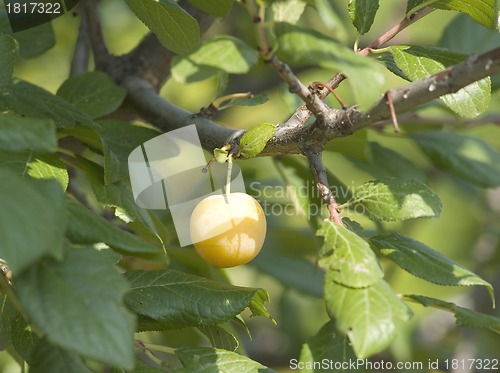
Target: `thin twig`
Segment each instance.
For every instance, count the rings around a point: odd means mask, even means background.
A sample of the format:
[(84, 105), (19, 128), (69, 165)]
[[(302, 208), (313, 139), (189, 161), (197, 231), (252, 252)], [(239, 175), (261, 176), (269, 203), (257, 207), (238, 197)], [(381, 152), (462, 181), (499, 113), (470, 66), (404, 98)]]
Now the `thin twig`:
[(322, 160), (322, 149), (318, 151), (308, 147), (304, 152), (307, 157), (315, 179), (317, 187), (321, 195), (323, 200), (327, 206), (330, 214), (329, 219), (336, 223), (343, 226), (344, 224), (340, 215), (339, 208), (330, 189), (327, 177), (327, 171)]
[(259, 51), (264, 61), (270, 65), (281, 79), (288, 84), (289, 91), (299, 96), (304, 102), (309, 110), (315, 115), (319, 115), (328, 110), (327, 105), (315, 94), (309, 90), (307, 86), (302, 83), (287, 64), (280, 60), (274, 53), (268, 42), (264, 22), (265, 11), (264, 4), (257, 6), (256, 1), (252, 0), (247, 0), (245, 3), (248, 10), (253, 21)]
[(369, 45), (366, 47), (358, 51), (357, 53), (362, 56), (368, 55), (372, 49), (376, 49), (386, 43), (393, 38), (403, 30), (417, 21), (429, 14), (435, 10), (432, 8), (424, 8), (417, 12), (412, 14), (409, 18), (405, 18), (400, 22), (385, 33)]
[(334, 95), (335, 99), (338, 101), (342, 108), (343, 109), (345, 110), (347, 107), (344, 102), (341, 98), (334, 90), (332, 87), (325, 83), (317, 81), (314, 82), (310, 85), (315, 88), (317, 87), (326, 88), (330, 93)]
[(391, 119), (394, 129), (395, 132), (398, 133), (400, 132), (400, 129), (398, 125), (398, 121), (394, 107), (393, 101), (392, 98), (392, 93), (389, 89), (389, 91), (387, 91), (385, 95), (387, 100), (387, 103), (389, 107)]
[[(398, 124), (411, 125), (436, 124), (443, 125), (450, 125), (459, 128), (473, 128), (481, 125), (488, 124), (500, 125), (500, 115), (489, 115), (471, 119), (467, 119), (455, 117), (424, 117), (415, 112), (398, 116)], [(381, 129), (387, 125), (392, 124), (392, 120), (388, 119), (376, 123), (372, 125), (372, 128)]]

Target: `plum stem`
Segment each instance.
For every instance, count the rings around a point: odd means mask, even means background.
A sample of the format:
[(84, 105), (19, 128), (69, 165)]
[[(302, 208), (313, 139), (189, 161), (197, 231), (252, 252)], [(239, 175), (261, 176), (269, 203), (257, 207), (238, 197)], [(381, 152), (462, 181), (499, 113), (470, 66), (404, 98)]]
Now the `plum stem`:
[(230, 194), (231, 181), (232, 169), (232, 157), (231, 154), (228, 158), (228, 167), (227, 171), (226, 188), (226, 196), (229, 196)]

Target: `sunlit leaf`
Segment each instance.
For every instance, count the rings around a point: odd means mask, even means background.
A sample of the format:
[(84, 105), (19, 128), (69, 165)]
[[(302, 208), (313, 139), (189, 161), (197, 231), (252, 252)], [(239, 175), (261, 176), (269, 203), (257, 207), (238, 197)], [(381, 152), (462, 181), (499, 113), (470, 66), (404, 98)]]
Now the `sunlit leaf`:
[(243, 74), (248, 72), (252, 66), (256, 64), (258, 57), (257, 51), (239, 39), (231, 36), (216, 36), (206, 41), (197, 49), (188, 55), (175, 57), (172, 61), (171, 66), (172, 77), (181, 82), (193, 82), (205, 79), (221, 71), (231, 74)]
[(286, 22), (291, 24), (295, 24), (299, 20), (305, 9), (307, 3), (301, 0), (280, 0), (272, 2), (273, 17), (276, 22)]
[(350, 0), (349, 5), (349, 13), (352, 21), (357, 30), (362, 35), (369, 31), (372, 25), (376, 15), (379, 5), (379, 0)]
[(270, 123), (263, 123), (253, 128), (245, 133), (242, 137), (240, 141), (239, 148), (239, 154), (244, 158), (251, 158), (257, 156), (265, 147), (267, 143), (273, 136), (276, 129), (275, 125)]
[[(443, 70), (447, 67), (458, 63), (464, 60), (467, 54), (434, 47), (408, 46), (391, 46), (389, 50), (398, 68), (403, 72), (405, 77), (412, 81), (418, 80), (439, 72)], [(488, 77), (471, 84), (459, 90), (455, 93), (442, 96), (441, 99), (449, 108), (461, 116), (467, 118), (473, 118), (484, 112), (488, 107), (491, 94), (491, 79)]]
[[(315, 373), (324, 372), (335, 373), (339, 372), (344, 373), (363, 373), (367, 371), (363, 365), (355, 365), (352, 368), (352, 362), (359, 362), (347, 337), (338, 331), (333, 320), (326, 323), (317, 334), (309, 338), (302, 348), (300, 356), (300, 362), (304, 368), (300, 369), (301, 373)], [(318, 362), (322, 362), (319, 368)]]
[(381, 181), (370, 181), (355, 189), (353, 197), (349, 204), (360, 206), (356, 211), (364, 210), (373, 220), (384, 221), (396, 221), (424, 217), (436, 217), (440, 214), (442, 205), (440, 199), (432, 192), (428, 186), (416, 180), (409, 180), (388, 179)]
[(378, 281), (383, 277), (383, 273), (379, 263), (375, 255), (365, 240), (347, 229), (329, 220), (325, 220), (317, 233), (325, 238), (325, 241), (321, 253), (322, 258), (321, 263), (328, 265), (327, 274), (328, 281), (332, 281), (353, 288), (363, 288), (372, 285)]
[(327, 275), (325, 281), (325, 299), (327, 310), (330, 316), (335, 318), (338, 330), (347, 335), (358, 358), (365, 358), (381, 351), (387, 347), (394, 339), (400, 323), (409, 319), (412, 315), (409, 309), (396, 295), (385, 281), (381, 280), (369, 287), (360, 289), (349, 288), (338, 284), (331, 277), (334, 273), (330, 271)]
[(173, 0), (126, 0), (127, 5), (135, 14), (157, 37), (160, 42), (168, 49), (179, 54), (185, 54), (190, 52), (198, 46), (200, 37), (200, 31), (197, 21), (182, 8)]
[(392, 233), (386, 235), (371, 237), (370, 241), (382, 254), (390, 259), (399, 266), (408, 272), (427, 281), (441, 285), (454, 286), (471, 286), (476, 285), (485, 286), (489, 293), (494, 304), (493, 286), (475, 274), (438, 252), (418, 241), (398, 233)]
[(467, 14), (476, 22), (491, 29), (497, 29), (499, 21), (498, 14), (498, 7), (496, 4), (495, 0), (440, 0), (436, 1), (418, 0), (409, 0), (407, 4), (407, 12), (412, 12), (415, 8), (423, 6), (428, 6), (439, 9), (448, 10), (453, 10)]
[(131, 290), (125, 295), (125, 302), (128, 308), (137, 314), (142, 316), (146, 323), (156, 323), (158, 329), (174, 329), (192, 326), (201, 326), (212, 325), (228, 321), (248, 307), (256, 315), (269, 316), (262, 303), (269, 299), (264, 289), (238, 287), (216, 282), (200, 277), (173, 270), (160, 270), (158, 271), (128, 271), (125, 275), (131, 285)]
[(183, 372), (190, 373), (217, 372), (247, 372), (270, 373), (274, 371), (255, 361), (245, 356), (230, 351), (205, 347), (185, 347), (176, 350), (176, 355), (182, 363), (184, 369)]

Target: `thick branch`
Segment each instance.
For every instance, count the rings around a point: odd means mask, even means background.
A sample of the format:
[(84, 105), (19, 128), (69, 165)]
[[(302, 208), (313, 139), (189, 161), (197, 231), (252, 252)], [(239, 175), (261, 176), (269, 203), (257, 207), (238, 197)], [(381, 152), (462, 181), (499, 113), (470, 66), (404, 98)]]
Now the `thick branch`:
[(139, 114), (146, 120), (157, 127), (164, 132), (166, 132), (187, 126), (192, 124), (196, 124), (201, 143), (204, 148), (211, 151), (217, 147), (219, 148), (226, 144), (236, 137), (243, 134), (244, 131), (238, 131), (220, 126), (220, 125), (200, 115), (193, 114), (175, 105), (159, 96), (154, 87), (148, 82), (140, 78), (134, 77), (129, 77), (124, 80), (123, 85), (128, 90), (128, 97), (136, 107)]
[[(279, 125), (274, 136), (260, 155), (267, 156), (285, 154), (304, 154), (304, 149), (322, 149), (325, 143), (333, 139), (349, 135), (356, 131), (376, 123), (390, 118), (390, 110), (386, 100), (383, 96), (380, 101), (371, 109), (367, 112), (362, 112), (355, 106), (351, 107), (346, 110), (330, 109), (325, 116), (320, 119), (321, 123), (307, 125), (293, 116), (286, 122)], [(448, 93), (453, 93), (470, 84), (486, 77), (500, 72), (500, 47), (480, 56), (472, 56), (465, 61), (424, 79), (414, 82), (403, 87), (391, 90), (394, 108), (397, 114), (406, 112)], [(136, 78), (127, 78), (123, 84), (127, 89), (131, 100), (146, 119), (165, 132), (191, 124), (196, 124), (204, 147), (209, 150), (219, 147), (230, 141), (238, 141), (243, 131), (236, 131), (221, 126), (210, 120), (193, 115), (158, 96), (153, 87), (143, 80)]]

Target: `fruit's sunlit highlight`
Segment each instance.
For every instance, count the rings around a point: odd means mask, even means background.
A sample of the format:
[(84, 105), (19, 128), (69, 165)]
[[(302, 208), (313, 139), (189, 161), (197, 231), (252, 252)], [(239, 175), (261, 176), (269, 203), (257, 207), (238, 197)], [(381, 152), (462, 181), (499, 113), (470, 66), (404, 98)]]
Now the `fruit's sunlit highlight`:
[(204, 260), (217, 267), (226, 268), (245, 264), (257, 256), (263, 245), (266, 233), (266, 220), (264, 212), (259, 203), (252, 197), (244, 193), (234, 193), (227, 195), (215, 195), (207, 197), (198, 204), (191, 215), (190, 230), (195, 249)]

